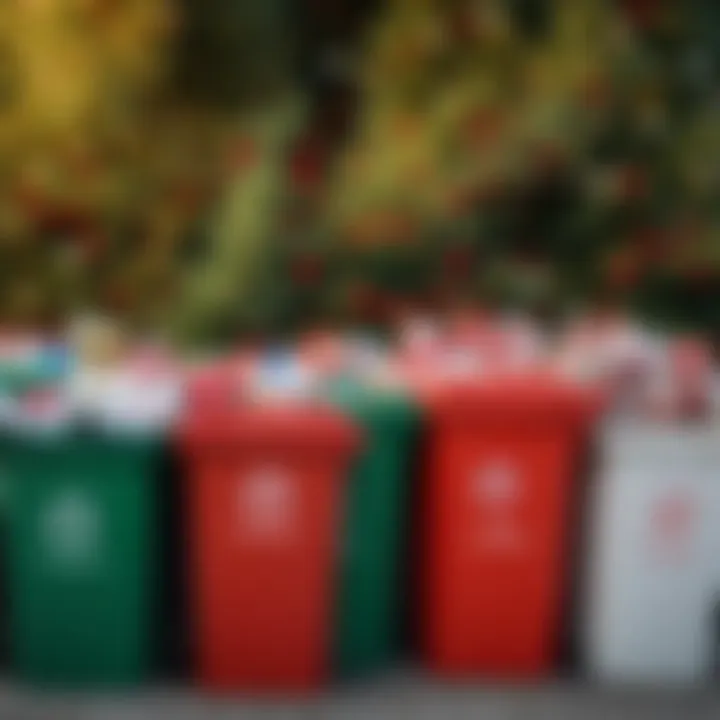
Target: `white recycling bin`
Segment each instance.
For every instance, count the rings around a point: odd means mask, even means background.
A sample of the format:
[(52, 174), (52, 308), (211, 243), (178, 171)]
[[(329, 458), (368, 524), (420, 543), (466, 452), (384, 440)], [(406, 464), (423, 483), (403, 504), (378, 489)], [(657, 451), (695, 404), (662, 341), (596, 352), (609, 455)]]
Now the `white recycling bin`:
[(600, 459), (601, 467), (592, 496), (587, 591), (584, 604), (585, 658), (590, 672), (597, 680), (630, 684), (683, 685), (711, 680), (716, 671), (720, 639), (720, 425), (675, 427), (616, 423), (604, 429)]

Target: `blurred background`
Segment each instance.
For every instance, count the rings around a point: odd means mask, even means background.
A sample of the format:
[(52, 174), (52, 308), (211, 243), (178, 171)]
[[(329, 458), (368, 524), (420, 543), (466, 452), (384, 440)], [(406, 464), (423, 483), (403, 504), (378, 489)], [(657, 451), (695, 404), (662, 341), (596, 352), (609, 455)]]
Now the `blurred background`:
[(720, 329), (720, 84), (719, 4), (709, 0), (54, 0), (5, 0), (0, 7), (0, 323), (51, 328), (79, 309), (101, 309), (143, 328), (161, 329), (192, 343), (350, 323), (381, 326), (403, 309), (465, 304), (526, 309), (546, 319), (590, 305), (624, 305), (669, 326), (715, 333)]

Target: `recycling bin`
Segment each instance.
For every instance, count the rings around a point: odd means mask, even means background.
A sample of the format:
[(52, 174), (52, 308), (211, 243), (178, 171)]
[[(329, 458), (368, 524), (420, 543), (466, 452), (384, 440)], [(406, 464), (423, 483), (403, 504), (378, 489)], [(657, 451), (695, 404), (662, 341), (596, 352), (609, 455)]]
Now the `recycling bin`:
[(449, 676), (539, 677), (554, 671), (559, 655), (569, 559), (569, 525), (571, 489), (594, 403), (585, 392), (548, 378), (513, 378), (485, 382), (454, 383), (436, 388), (425, 400), (429, 406), (424, 509), (424, 575), (421, 617), (424, 651), (430, 668)]
[(601, 438), (601, 471), (594, 487), (584, 608), (584, 657), (589, 673), (600, 681), (633, 684), (693, 684), (710, 680), (717, 671), (720, 657), (720, 519), (720, 428), (716, 424), (679, 426), (634, 422), (617, 422), (606, 427)]
[(0, 668), (6, 669), (8, 658), (8, 621), (6, 609), (8, 605), (8, 596), (6, 560), (7, 536), (7, 504), (9, 493), (8, 455), (5, 436), (0, 432)]
[(409, 482), (410, 461), (419, 424), (419, 413), (413, 402), (401, 393), (374, 390), (353, 382), (335, 383), (329, 397), (362, 427), (366, 441), (364, 449), (353, 465), (346, 497), (342, 551), (337, 599), (334, 648), (336, 668), (342, 676), (351, 676), (382, 668), (398, 656), (401, 636), (401, 612)]
[(155, 571), (154, 534), (154, 471), (158, 443), (155, 438), (66, 431), (44, 434), (16, 433), (5, 439), (3, 462), (8, 481), (6, 561), (7, 565), (10, 661), (13, 670), (26, 680), (43, 684), (78, 686), (129, 685), (147, 679), (152, 663), (153, 580)]
[(190, 529), (190, 574), (196, 673), (202, 686), (212, 691), (240, 690), (289, 692), (311, 690), (322, 684), (329, 671), (334, 581), (339, 551), (340, 509), (344, 480), (360, 435), (350, 421), (333, 409), (302, 404), (245, 406), (226, 411), (191, 413), (178, 431), (185, 462)]

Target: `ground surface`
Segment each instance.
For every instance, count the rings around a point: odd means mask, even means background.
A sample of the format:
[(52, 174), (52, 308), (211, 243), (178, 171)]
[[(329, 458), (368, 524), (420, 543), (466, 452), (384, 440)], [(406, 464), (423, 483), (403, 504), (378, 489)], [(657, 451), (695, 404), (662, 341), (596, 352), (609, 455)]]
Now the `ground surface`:
[(186, 690), (159, 688), (121, 697), (106, 696), (66, 697), (58, 695), (40, 695), (6, 684), (0, 687), (0, 720), (397, 720), (720, 720), (720, 686), (716, 692), (640, 691), (612, 691), (570, 683), (557, 683), (541, 688), (508, 689), (495, 687), (455, 687), (430, 680), (418, 674), (400, 673), (394, 676), (355, 686), (335, 689), (323, 696), (305, 701), (251, 701), (239, 699), (212, 700)]

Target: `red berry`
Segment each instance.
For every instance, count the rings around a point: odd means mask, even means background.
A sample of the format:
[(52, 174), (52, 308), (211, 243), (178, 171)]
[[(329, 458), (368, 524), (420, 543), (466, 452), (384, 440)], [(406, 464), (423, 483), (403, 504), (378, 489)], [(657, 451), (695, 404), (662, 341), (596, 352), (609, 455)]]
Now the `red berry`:
[(307, 286), (315, 283), (320, 280), (322, 273), (322, 263), (318, 257), (305, 257), (296, 260), (292, 265), (291, 274), (293, 279), (298, 285)]

